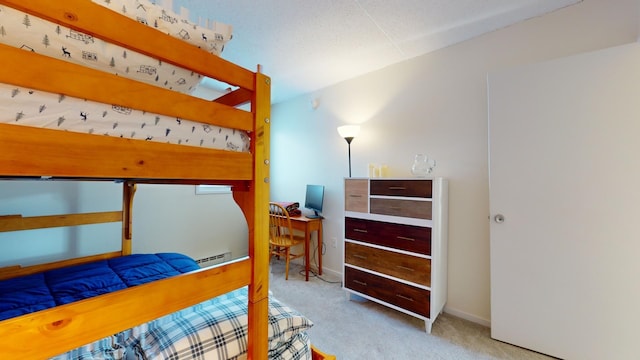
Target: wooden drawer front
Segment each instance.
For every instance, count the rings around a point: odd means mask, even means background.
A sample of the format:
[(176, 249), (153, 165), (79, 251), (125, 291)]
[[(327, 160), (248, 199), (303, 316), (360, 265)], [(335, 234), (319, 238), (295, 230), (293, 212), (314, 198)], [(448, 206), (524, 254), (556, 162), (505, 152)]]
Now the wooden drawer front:
[(395, 199), (390, 199), (372, 198), (370, 201), (370, 213), (396, 216), (407, 217), (431, 220), (432, 218), (432, 202), (428, 201), (405, 200)]
[(347, 211), (362, 212), (366, 213), (368, 210), (368, 179), (345, 179), (345, 210)]
[(371, 195), (399, 196), (408, 197), (432, 198), (432, 180), (371, 180)]
[(345, 287), (370, 296), (426, 317), (430, 317), (430, 291), (418, 288), (374, 275), (353, 268), (345, 267)]
[(431, 268), (431, 260), (414, 256), (401, 254), (389, 251), (347, 242), (345, 245), (345, 262), (359, 267), (368, 269), (408, 281), (429, 287), (431, 286), (430, 278)]
[(346, 217), (345, 220), (345, 238), (393, 248), (417, 253), (427, 255), (431, 255), (431, 228), (421, 227), (402, 224), (397, 224)]

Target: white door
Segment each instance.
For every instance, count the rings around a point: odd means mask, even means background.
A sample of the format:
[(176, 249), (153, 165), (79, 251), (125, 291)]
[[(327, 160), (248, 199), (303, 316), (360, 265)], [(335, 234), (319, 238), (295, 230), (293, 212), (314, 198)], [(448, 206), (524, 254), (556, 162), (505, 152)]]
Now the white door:
[(488, 81), (489, 106), (491, 273), (491, 330), (493, 338), (557, 357), (568, 359), (640, 359), (640, 45), (633, 44), (490, 74)]

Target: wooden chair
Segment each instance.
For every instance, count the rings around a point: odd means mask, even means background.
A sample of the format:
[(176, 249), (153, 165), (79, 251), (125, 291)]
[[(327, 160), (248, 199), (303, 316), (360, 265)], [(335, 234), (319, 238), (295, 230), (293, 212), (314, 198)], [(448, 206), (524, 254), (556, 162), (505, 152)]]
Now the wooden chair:
[(285, 279), (288, 280), (289, 265), (291, 260), (304, 256), (304, 252), (297, 254), (291, 252), (291, 248), (304, 243), (304, 237), (294, 235), (289, 214), (285, 208), (276, 203), (270, 203), (269, 214), (269, 231), (270, 257), (274, 255), (284, 257), (285, 261)]

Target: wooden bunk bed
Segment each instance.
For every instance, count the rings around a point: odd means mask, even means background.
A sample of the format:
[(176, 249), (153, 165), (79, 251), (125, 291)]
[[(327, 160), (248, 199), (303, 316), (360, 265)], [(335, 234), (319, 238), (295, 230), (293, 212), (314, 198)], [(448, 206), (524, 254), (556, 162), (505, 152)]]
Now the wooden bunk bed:
[[(247, 359), (266, 359), (268, 351), (268, 241), (270, 78), (258, 71), (252, 72), (88, 0), (0, 0), (0, 7), (8, 7), (145, 55), (231, 85), (236, 89), (214, 100), (209, 101), (6, 45), (0, 45), (0, 83), (154, 113), (245, 133), (250, 141), (247, 152), (225, 150), (17, 125), (13, 123), (0, 123), (0, 176), (6, 179), (42, 179), (117, 180), (123, 183), (123, 211), (29, 217), (14, 215), (0, 216), (0, 231), (7, 231), (119, 221), (123, 224), (122, 246), (120, 251), (26, 267), (17, 265), (0, 269), (0, 278), (9, 278), (99, 260), (110, 259), (132, 254), (132, 203), (137, 183), (190, 184), (223, 184), (232, 186), (233, 196), (248, 223), (249, 257), (223, 265), (190, 272), (118, 291), (0, 321), (0, 358), (48, 358), (135, 326), (243, 287), (248, 287), (248, 338)], [(248, 103), (251, 111), (242, 110), (239, 106)], [(325, 358), (318, 352), (313, 352), (313, 359)]]

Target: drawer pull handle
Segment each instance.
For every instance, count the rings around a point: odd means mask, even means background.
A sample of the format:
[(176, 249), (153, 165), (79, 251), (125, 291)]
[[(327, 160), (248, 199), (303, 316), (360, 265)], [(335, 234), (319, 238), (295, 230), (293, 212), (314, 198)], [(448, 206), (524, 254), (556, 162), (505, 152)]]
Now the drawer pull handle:
[(365, 229), (359, 229), (355, 228), (357, 229), (353, 229), (353, 231), (362, 233), (366, 233), (369, 232)]
[(406, 190), (406, 187), (398, 186), (391, 186), (387, 188), (390, 190)]
[(403, 207), (394, 206), (389, 207), (393, 210), (401, 210), (402, 208)]
[(402, 299), (413, 302), (414, 300), (413, 298), (405, 296), (401, 294), (396, 294), (396, 296)]
[(356, 258), (363, 259), (361, 260), (366, 260), (367, 258), (367, 257), (362, 255), (356, 254), (352, 255)]
[(416, 271), (412, 268), (411, 268), (403, 266), (397, 265), (396, 267), (402, 270), (413, 272)]
[(359, 198), (363, 196), (361, 195), (353, 194), (349, 194), (349, 197), (354, 197)]
[(354, 283), (364, 286), (367, 286), (367, 284), (368, 283), (364, 282), (357, 280), (353, 280)]
[(401, 236), (397, 236), (397, 239), (401, 240), (414, 241), (416, 241), (414, 240), (416, 239), (407, 237)]

